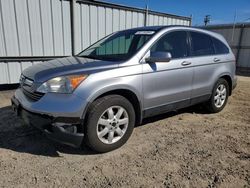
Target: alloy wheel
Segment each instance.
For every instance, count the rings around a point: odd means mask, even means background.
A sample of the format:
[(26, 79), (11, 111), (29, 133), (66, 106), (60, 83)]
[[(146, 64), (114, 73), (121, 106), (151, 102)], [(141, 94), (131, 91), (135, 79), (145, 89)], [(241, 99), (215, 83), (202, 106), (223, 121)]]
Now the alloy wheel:
[(226, 100), (227, 92), (226, 88), (224, 84), (221, 84), (217, 87), (216, 92), (214, 98), (214, 103), (217, 108), (221, 108), (225, 102)]
[(106, 144), (113, 144), (120, 140), (122, 138), (126, 131), (129, 123), (129, 117), (127, 112), (123, 107), (119, 106), (111, 106), (103, 112), (103, 113), (100, 117), (97, 124), (97, 135), (100, 141), (101, 141)]

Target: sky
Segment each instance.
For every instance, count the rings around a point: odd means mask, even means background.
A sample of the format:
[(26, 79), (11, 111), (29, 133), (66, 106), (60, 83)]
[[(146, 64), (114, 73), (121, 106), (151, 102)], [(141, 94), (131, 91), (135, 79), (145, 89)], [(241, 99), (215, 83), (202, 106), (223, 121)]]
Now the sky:
[(105, 0), (105, 2), (108, 2), (130, 6), (141, 8), (145, 8), (146, 2), (151, 10), (184, 16), (188, 16), (192, 15), (192, 25), (196, 26), (197, 25), (204, 25), (204, 19), (205, 15), (211, 15), (211, 20), (210, 24), (222, 24), (233, 23), (236, 14), (236, 22), (250, 22), (250, 0)]

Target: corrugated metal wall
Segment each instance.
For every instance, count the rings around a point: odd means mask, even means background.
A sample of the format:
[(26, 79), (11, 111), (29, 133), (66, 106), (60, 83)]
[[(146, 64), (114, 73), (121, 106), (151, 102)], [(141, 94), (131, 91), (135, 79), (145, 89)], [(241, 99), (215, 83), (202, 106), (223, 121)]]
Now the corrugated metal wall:
[(0, 51), (0, 56), (42, 56), (65, 55), (71, 55), (71, 45), (70, 12), (69, 13), (70, 6), (70, 1), (50, 0), (0, 0), (0, 25), (1, 29), (0, 36), (0, 42), (1, 46)]
[[(25, 56), (56, 56), (71, 55), (71, 44), (70, 7), (70, 1), (50, 0), (0, 0), (0, 56), (10, 57)], [(0, 84), (18, 83), (19, 78), (22, 70), (40, 61), (33, 62), (27, 61), (25, 62), (0, 62)]]
[[(73, 5), (74, 14), (72, 12), (71, 1), (67, 0), (0, 0), (0, 84), (17, 83), (22, 70), (40, 61), (22, 61), (17, 58), (17, 62), (9, 62), (5, 60), (1, 62), (1, 57), (21, 57), (25, 56), (29, 57), (40, 56), (38, 57), (57, 56), (68, 56), (72, 55), (72, 51), (76, 54), (99, 39), (111, 33), (116, 31), (145, 25), (145, 10), (133, 8), (100, 2), (82, 1), (76, 1)], [(190, 18), (171, 15), (149, 11), (146, 25), (170, 25), (174, 24), (181, 25), (190, 25)], [(74, 22), (74, 28), (72, 31), (72, 19)]]
[(237, 67), (244, 68), (250, 68), (250, 24), (236, 24), (235, 26), (231, 24), (232, 25), (220, 25), (208, 26), (204, 28), (218, 33), (219, 33), (224, 36), (227, 41), (231, 47), (236, 57), (237, 63)]

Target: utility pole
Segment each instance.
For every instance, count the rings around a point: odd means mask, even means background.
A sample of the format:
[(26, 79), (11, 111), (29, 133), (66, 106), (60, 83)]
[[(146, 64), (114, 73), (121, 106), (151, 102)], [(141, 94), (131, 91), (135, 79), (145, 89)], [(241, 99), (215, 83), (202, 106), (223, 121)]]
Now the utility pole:
[(148, 5), (146, 3), (146, 9), (145, 7), (146, 11), (145, 9), (145, 15), (144, 26), (147, 26), (148, 24)]
[(210, 24), (211, 18), (211, 16), (210, 15), (206, 15), (204, 19), (204, 23), (206, 27), (209, 22)]
[(148, 24), (148, 13), (149, 9), (148, 2), (150, 0), (145, 0), (145, 5), (146, 5), (145, 9), (145, 13), (144, 26), (147, 26)]
[(192, 26), (193, 15), (191, 13), (190, 17), (190, 21), (189, 26)]
[(237, 11), (235, 9), (234, 19), (233, 24), (233, 28), (232, 33), (231, 42), (233, 42), (234, 38), (235, 28), (237, 15)]
[(72, 50), (71, 51), (73, 57), (76, 53), (75, 42), (76, 41), (75, 34), (75, 14), (76, 0), (71, 0), (70, 3), (70, 9), (71, 25), (71, 46)]

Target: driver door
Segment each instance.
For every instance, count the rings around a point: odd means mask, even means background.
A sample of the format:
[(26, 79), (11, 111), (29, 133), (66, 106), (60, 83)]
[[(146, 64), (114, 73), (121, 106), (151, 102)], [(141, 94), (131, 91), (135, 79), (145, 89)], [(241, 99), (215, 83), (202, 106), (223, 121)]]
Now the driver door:
[(184, 107), (190, 105), (190, 100), (192, 88), (192, 80), (194, 72), (192, 65), (192, 60), (189, 56), (188, 36), (186, 31), (171, 31), (159, 39), (151, 48), (147, 55), (151, 52), (169, 52), (173, 58), (168, 62), (157, 62), (151, 63), (143, 62), (143, 83), (144, 105), (144, 112), (146, 117)]

